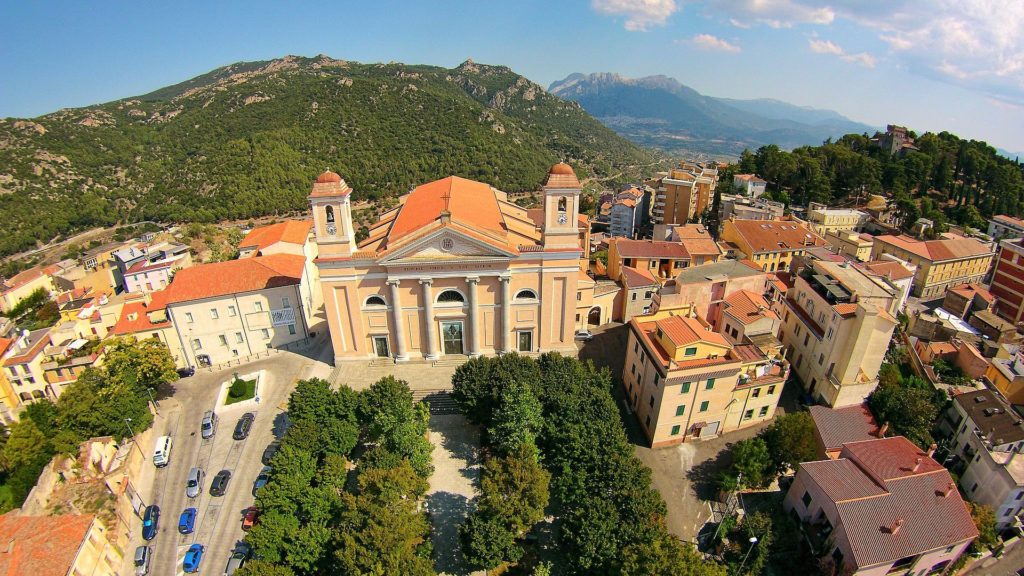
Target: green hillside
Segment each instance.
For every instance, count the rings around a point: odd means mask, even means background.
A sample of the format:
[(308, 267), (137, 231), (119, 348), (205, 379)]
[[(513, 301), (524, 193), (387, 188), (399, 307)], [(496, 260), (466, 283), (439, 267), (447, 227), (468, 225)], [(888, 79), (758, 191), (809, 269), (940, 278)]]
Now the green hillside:
[(304, 208), (312, 179), (328, 166), (343, 175), (361, 200), (401, 196), (413, 185), (451, 174), (482, 180), (509, 192), (536, 188), (551, 164), (563, 158), (577, 165), (582, 177), (635, 177), (647, 173), (656, 159), (594, 120), (575, 103), (563, 101), (505, 67), (465, 63), (455, 69), (397, 64), (363, 64), (332, 59), (287, 57), (278, 60), (234, 64), (143, 96), (85, 108), (64, 110), (35, 119), (0, 119), (0, 208), (7, 230), (0, 238), (0, 255), (10, 254), (83, 228), (150, 219), (169, 222), (210, 222), (286, 213)]

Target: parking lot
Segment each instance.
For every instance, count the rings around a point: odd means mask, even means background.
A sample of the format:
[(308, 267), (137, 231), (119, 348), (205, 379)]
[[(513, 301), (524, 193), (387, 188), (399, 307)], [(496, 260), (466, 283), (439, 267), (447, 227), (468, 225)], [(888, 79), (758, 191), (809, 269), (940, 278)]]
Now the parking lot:
[[(199, 568), (200, 573), (222, 573), (235, 544), (243, 538), (241, 523), (244, 510), (255, 503), (252, 494), (253, 483), (263, 467), (261, 457), (265, 448), (285, 431), (287, 399), (297, 379), (312, 377), (326, 377), (331, 369), (330, 365), (295, 354), (283, 353), (243, 367), (240, 371), (246, 373), (264, 370), (264, 381), (260, 404), (253, 406), (246, 403), (216, 409), (219, 421), (216, 433), (211, 439), (201, 439), (200, 428), (203, 413), (214, 408), (222, 383), (232, 378), (237, 368), (214, 373), (202, 372), (174, 383), (173, 396), (160, 401), (160, 412), (154, 425), (153, 436), (170, 435), (173, 443), (169, 466), (154, 470), (151, 462), (153, 446), (142, 446), (147, 462), (139, 486), (145, 504), (158, 504), (161, 513), (156, 537), (146, 544), (152, 547), (153, 558), (150, 573), (159, 576), (184, 573), (182, 563), (186, 549), (195, 542), (206, 547)], [(193, 499), (187, 498), (185, 491), (187, 477), (192, 466), (202, 468), (206, 473), (200, 495)], [(256, 416), (247, 439), (234, 441), (231, 434), (239, 418), (250, 410)], [(189, 506), (197, 509), (195, 528), (191, 534), (183, 535), (178, 532), (178, 516)], [(221, 470), (232, 471), (225, 496), (211, 497), (209, 490), (214, 476)], [(141, 520), (134, 519), (132, 531), (132, 544), (127, 557), (130, 562), (136, 546), (145, 543), (141, 537)]]

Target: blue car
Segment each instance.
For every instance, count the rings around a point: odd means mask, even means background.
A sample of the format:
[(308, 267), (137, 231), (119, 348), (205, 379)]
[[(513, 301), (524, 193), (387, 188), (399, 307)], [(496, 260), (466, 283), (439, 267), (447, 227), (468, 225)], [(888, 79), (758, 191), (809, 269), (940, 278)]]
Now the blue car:
[(145, 540), (152, 540), (156, 535), (158, 525), (160, 510), (157, 505), (150, 505), (145, 510), (143, 517), (142, 535)]
[(183, 569), (185, 573), (193, 573), (197, 572), (204, 552), (204, 547), (199, 544), (192, 544), (185, 553), (183, 565)]
[(179, 520), (178, 529), (181, 534), (188, 534), (192, 533), (194, 529), (197, 512), (196, 508), (190, 508), (185, 509), (181, 514)]

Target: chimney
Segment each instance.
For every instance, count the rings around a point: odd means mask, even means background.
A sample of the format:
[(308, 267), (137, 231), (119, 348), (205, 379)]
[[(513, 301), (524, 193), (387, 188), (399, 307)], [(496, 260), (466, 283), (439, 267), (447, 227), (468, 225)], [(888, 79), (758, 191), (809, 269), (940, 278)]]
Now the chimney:
[(927, 453), (927, 455), (930, 459), (934, 454), (937, 449), (937, 445), (936, 443), (932, 443), (929, 447)]
[(955, 485), (953, 482), (949, 482), (945, 488), (941, 490), (936, 490), (936, 495), (941, 497), (948, 498), (955, 490)]
[(889, 423), (885, 421), (879, 429), (877, 434), (879, 438), (884, 438), (889, 428)]
[(915, 464), (912, 470), (914, 473), (918, 472), (923, 462), (923, 458), (919, 457), (915, 459)]
[(898, 518), (893, 524), (883, 527), (885, 531), (893, 535), (897, 534), (904, 523), (904, 521), (902, 518)]

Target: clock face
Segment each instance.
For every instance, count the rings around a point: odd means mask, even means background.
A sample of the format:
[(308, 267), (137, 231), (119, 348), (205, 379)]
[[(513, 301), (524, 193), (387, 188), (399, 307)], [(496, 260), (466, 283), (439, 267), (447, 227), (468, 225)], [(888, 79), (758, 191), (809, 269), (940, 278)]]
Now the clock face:
[(336, 234), (336, 226), (333, 224), (329, 224), (326, 226), (326, 230), (329, 235), (333, 235)]
[(567, 218), (566, 214), (563, 213), (559, 215), (558, 219), (558, 223), (560, 224), (564, 224), (567, 222)]

